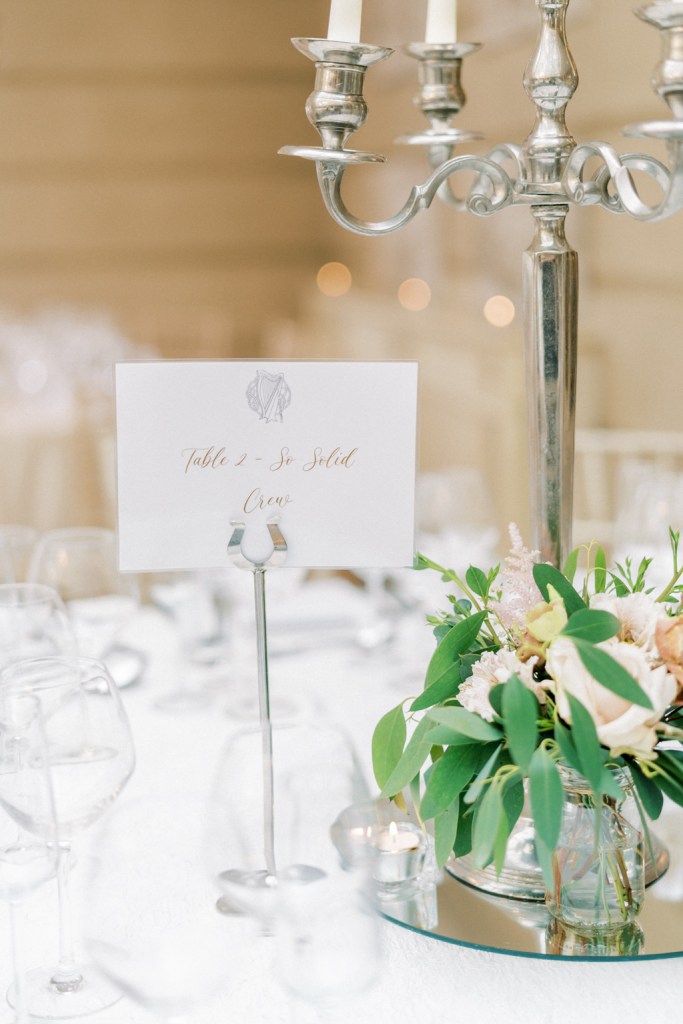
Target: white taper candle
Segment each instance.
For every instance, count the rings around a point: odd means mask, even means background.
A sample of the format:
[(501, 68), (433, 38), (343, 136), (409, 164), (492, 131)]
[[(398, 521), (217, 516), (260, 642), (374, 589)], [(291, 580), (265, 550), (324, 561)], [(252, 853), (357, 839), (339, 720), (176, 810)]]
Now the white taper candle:
[(356, 43), (360, 41), (362, 0), (332, 0), (328, 28), (327, 38), (334, 41)]
[(432, 43), (453, 43), (457, 41), (457, 0), (428, 0), (427, 19), (426, 24), (425, 41)]

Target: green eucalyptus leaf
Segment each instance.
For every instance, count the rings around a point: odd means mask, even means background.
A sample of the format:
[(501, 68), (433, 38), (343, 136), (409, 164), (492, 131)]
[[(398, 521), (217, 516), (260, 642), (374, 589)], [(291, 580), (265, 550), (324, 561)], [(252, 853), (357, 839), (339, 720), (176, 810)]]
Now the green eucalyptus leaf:
[(475, 651), (470, 653), (465, 654), (460, 657), (460, 673), (461, 681), (464, 681), (472, 675), (472, 671), (473, 665), (479, 661), (481, 657), (481, 651)]
[(445, 726), (455, 732), (472, 739), (484, 742), (501, 740), (501, 731), (494, 725), (489, 723), (478, 715), (460, 707), (445, 707), (430, 710), (426, 716), (437, 724)]
[(441, 623), (436, 626), (433, 630), (433, 635), (439, 644), (443, 639), (452, 629), (452, 625), (445, 623)]
[(605, 591), (607, 582), (607, 562), (604, 549), (598, 545), (594, 559), (594, 588), (596, 593), (601, 593)]
[(620, 621), (612, 614), (604, 610), (594, 609), (581, 609), (573, 614), (562, 631), (562, 635), (587, 641), (591, 643), (598, 643), (609, 639), (617, 634), (620, 628)]
[(529, 789), (536, 834), (549, 850), (554, 849), (559, 837), (563, 811), (564, 794), (562, 782), (555, 761), (542, 745), (535, 750), (529, 769)]
[(543, 877), (546, 886), (551, 892), (555, 883), (554, 879), (553, 864), (553, 848), (549, 848), (543, 841), (537, 833), (535, 839), (535, 850), (537, 859), (542, 871)]
[(500, 786), (493, 781), (488, 786), (475, 808), (472, 835), (472, 857), (474, 865), (481, 868), (486, 867), (492, 860), (495, 854), (495, 848), (501, 822), (507, 823)]
[(503, 682), (492, 687), (488, 695), (489, 702), (499, 718), (503, 719), (503, 695), (506, 684)]
[(595, 725), (589, 712), (581, 702), (572, 695), (568, 694), (572, 723), (572, 735), (580, 767), (581, 773), (589, 783), (597, 800), (603, 790), (603, 777), (606, 770), (604, 766), (604, 751), (600, 744), (597, 734)]
[(522, 812), (525, 801), (525, 793), (523, 779), (521, 776), (514, 780), (511, 784), (506, 784), (503, 793), (503, 802), (510, 832), (511, 832), (518, 820)]
[(513, 675), (503, 686), (502, 714), (511, 754), (516, 764), (526, 771), (538, 741), (538, 724), (539, 704), (533, 692), (526, 687), (517, 676)]
[(423, 718), (416, 727), (404, 750), (400, 759), (382, 787), (381, 794), (386, 797), (392, 797), (408, 786), (419, 772), (428, 756), (432, 744), (427, 735), (432, 725), (428, 718)]
[(467, 585), (473, 593), (481, 597), (486, 597), (488, 590), (488, 580), (487, 576), (481, 569), (471, 565), (466, 572), (465, 580)]
[(449, 747), (433, 767), (420, 806), (420, 815), (425, 820), (436, 817), (448, 808), (459, 796), (479, 767), (481, 747), (479, 744), (465, 746)]
[[(609, 767), (605, 766), (602, 776), (600, 789), (601, 793), (612, 798), (617, 801), (623, 800), (623, 790), (617, 778), (614, 773)], [(607, 760), (610, 754), (606, 753)]]
[(427, 669), (425, 681), (425, 690), (432, 686), (445, 676), (451, 676), (459, 682), (459, 656), (465, 653), (477, 637), (486, 616), (486, 612), (479, 612), (459, 622), (451, 628), (438, 645), (432, 656)]
[(452, 852), (458, 831), (460, 802), (456, 799), (452, 805), (436, 816), (434, 823), (435, 854), (438, 867), (442, 869)]
[(429, 740), (434, 744), (446, 746), (468, 746), (472, 744), (472, 737), (458, 733), (444, 726), (434, 726), (426, 735)]
[(504, 868), (507, 849), (507, 845), (511, 830), (507, 813), (503, 813), (500, 819), (494, 845), (493, 858), (493, 862), (497, 877), (499, 876)]
[(419, 806), (421, 800), (420, 775), (418, 771), (409, 784), (409, 788), (412, 802), (414, 806)]
[(573, 583), (578, 564), (578, 560), (580, 552), (580, 548), (575, 548), (566, 558), (563, 569), (563, 574), (570, 583)]
[(399, 704), (380, 719), (374, 731), (372, 739), (372, 759), (374, 775), (381, 790), (401, 758), (406, 739), (407, 731), (403, 709), (403, 705)]
[(657, 784), (664, 794), (677, 804), (683, 807), (683, 783), (665, 769), (657, 774)]
[(549, 601), (548, 587), (552, 586), (563, 599), (567, 615), (571, 616), (577, 611), (587, 607), (582, 598), (565, 576), (555, 567), (546, 563), (536, 563), (533, 568), (534, 579), (545, 601)]
[(461, 680), (458, 661), (452, 665), (453, 671), (446, 673), (423, 691), (412, 703), (410, 707), (411, 712), (423, 710), (456, 696)]
[(641, 707), (652, 709), (651, 701), (631, 674), (606, 651), (596, 647), (584, 640), (576, 637), (572, 637), (582, 662), (586, 669), (601, 685), (626, 700)]
[(635, 761), (631, 761), (629, 766), (633, 780), (645, 814), (654, 822), (658, 818), (664, 805), (664, 796), (656, 782), (643, 773), (642, 768)]
[(480, 749), (480, 763), (482, 766), (473, 782), (468, 787), (464, 795), (464, 799), (467, 804), (474, 804), (480, 797), (482, 791), (489, 781), (497, 764), (501, 757), (503, 747), (502, 742), (496, 745), (490, 744), (483, 745)]
[(668, 749), (659, 752), (658, 757), (658, 763), (666, 765), (668, 771), (683, 783), (683, 752), (672, 749)]
[(563, 758), (565, 762), (576, 770), (581, 772), (581, 768), (576, 747), (571, 732), (559, 719), (555, 721), (554, 730), (554, 737), (560, 749)]
[(463, 857), (470, 853), (472, 849), (472, 841), (473, 809), (464, 802), (464, 795), (460, 795), (459, 808), (458, 827), (455, 841), (453, 847), (453, 852), (456, 857)]

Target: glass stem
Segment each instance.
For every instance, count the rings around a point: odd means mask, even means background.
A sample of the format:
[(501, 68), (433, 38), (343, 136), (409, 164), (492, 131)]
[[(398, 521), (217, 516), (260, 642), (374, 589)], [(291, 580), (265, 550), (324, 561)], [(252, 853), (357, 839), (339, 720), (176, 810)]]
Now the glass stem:
[(59, 917), (59, 961), (49, 984), (59, 992), (72, 992), (79, 989), (83, 980), (82, 976), (78, 971), (75, 964), (72, 918), (72, 910), (69, 891), (70, 857), (71, 851), (69, 844), (60, 843), (57, 870)]
[(14, 990), (14, 996), (13, 1000), (16, 1018), (16, 1024), (28, 1024), (29, 1019), (27, 1012), (24, 949), (24, 934), (23, 905), (14, 901), (9, 901), (9, 910)]

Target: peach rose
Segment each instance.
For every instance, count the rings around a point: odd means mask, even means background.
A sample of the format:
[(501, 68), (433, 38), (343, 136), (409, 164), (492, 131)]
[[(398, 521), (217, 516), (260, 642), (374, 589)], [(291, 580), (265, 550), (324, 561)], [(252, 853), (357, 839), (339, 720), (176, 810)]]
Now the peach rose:
[(658, 622), (655, 635), (655, 640), (658, 652), (668, 671), (674, 675), (679, 685), (678, 693), (676, 698), (677, 702), (683, 701), (683, 615), (678, 615), (674, 617), (663, 617)]

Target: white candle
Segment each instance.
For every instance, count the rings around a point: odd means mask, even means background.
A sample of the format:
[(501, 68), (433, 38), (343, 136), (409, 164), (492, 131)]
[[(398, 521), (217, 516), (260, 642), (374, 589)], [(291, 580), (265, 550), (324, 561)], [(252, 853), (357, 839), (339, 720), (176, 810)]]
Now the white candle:
[(411, 831), (398, 830), (395, 822), (391, 822), (388, 829), (379, 830), (375, 836), (374, 841), (376, 848), (384, 852), (400, 852), (417, 849), (419, 845), (419, 840), (415, 832)]
[(362, 0), (332, 0), (328, 28), (327, 38), (334, 41), (356, 43), (360, 42)]
[(387, 826), (376, 826), (372, 829), (369, 837), (374, 854), (372, 861), (372, 875), (381, 891), (393, 891), (398, 887), (413, 883), (418, 878), (424, 867), (426, 848), (426, 842), (420, 829), (408, 822), (392, 822)]
[(427, 19), (425, 37), (425, 41), (429, 43), (455, 43), (457, 39), (457, 0), (428, 0)]

